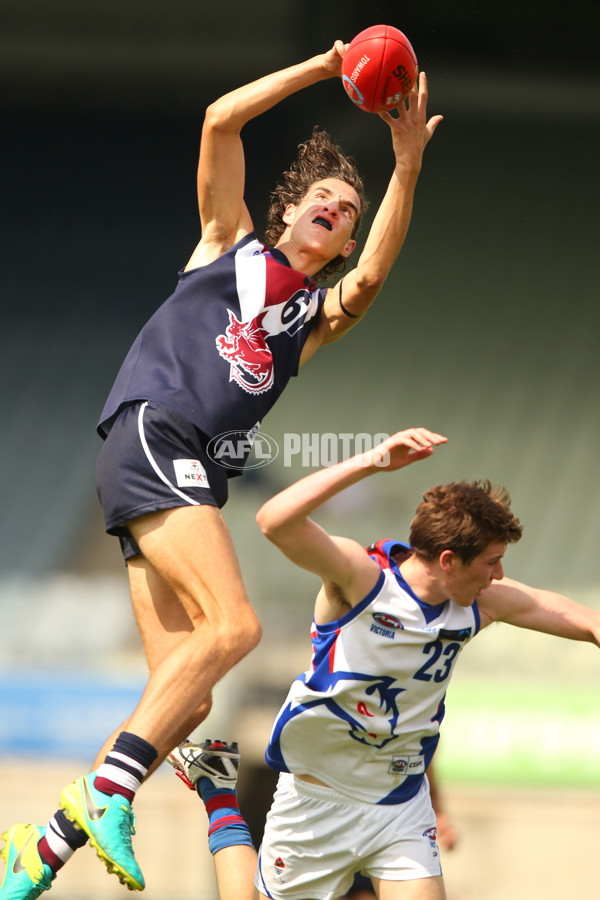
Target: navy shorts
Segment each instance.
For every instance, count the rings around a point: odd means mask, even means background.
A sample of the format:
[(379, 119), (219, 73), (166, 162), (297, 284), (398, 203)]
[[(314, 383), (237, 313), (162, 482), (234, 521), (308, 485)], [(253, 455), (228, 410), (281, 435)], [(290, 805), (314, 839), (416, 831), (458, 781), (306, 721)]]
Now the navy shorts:
[(206, 450), (207, 439), (192, 423), (165, 405), (149, 401), (137, 401), (125, 407), (114, 422), (99, 454), (96, 470), (96, 487), (104, 513), (106, 532), (119, 537), (125, 561), (141, 553), (125, 522), (151, 512), (177, 507), (203, 505), (222, 507), (228, 498), (227, 470), (210, 458)]

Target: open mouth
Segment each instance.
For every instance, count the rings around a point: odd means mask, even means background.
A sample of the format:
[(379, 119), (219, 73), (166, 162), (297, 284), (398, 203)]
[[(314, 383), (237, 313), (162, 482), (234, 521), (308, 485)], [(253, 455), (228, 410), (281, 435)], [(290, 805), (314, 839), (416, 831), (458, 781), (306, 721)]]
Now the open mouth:
[(318, 216), (313, 220), (313, 224), (317, 224), (325, 228), (330, 231), (332, 231), (332, 226), (329, 221), (322, 217)]

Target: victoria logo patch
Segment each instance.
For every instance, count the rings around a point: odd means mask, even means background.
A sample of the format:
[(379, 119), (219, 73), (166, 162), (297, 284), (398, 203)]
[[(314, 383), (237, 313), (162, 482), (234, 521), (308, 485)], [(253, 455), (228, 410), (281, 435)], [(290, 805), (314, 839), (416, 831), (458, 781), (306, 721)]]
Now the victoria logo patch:
[(403, 629), (403, 625), (398, 618), (392, 615), (381, 612), (376, 612), (372, 614), (373, 619), (381, 626), (388, 629)]

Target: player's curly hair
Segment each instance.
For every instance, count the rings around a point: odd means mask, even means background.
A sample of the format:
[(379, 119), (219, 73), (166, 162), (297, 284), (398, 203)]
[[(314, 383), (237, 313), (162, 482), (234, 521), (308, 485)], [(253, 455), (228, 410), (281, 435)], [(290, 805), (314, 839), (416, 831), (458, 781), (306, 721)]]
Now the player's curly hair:
[(444, 549), (452, 550), (464, 563), (469, 563), (492, 542), (514, 543), (521, 539), (523, 528), (510, 509), (510, 496), (504, 487), (493, 487), (488, 480), (472, 482), (455, 482), (447, 485), (434, 487), (425, 492), (411, 524), (410, 544), (416, 554), (427, 560), (436, 560)]
[[(315, 126), (311, 138), (306, 142), (299, 145), (297, 158), (283, 174), (282, 179), (271, 194), (271, 201), (267, 216), (265, 239), (267, 244), (274, 247), (286, 228), (282, 218), (288, 204), (298, 204), (312, 185), (316, 182), (328, 178), (337, 178), (352, 186), (359, 196), (361, 206), (352, 233), (353, 239), (357, 233), (362, 217), (368, 205), (365, 194), (363, 181), (358, 171), (354, 158), (346, 155), (342, 149), (333, 142), (329, 134)], [(315, 280), (322, 281), (337, 273), (342, 272), (346, 267), (347, 259), (341, 255), (328, 262), (315, 276)]]

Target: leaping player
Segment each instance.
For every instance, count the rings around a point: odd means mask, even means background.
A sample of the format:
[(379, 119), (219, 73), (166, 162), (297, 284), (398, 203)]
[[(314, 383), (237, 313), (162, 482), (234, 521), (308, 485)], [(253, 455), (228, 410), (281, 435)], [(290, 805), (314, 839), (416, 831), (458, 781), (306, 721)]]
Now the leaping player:
[(33, 900), (48, 887), (71, 854), (89, 839), (108, 868), (131, 889), (142, 890), (145, 880), (132, 851), (132, 801), (143, 779), (208, 715), (212, 686), (258, 643), (262, 629), (247, 594), (232, 542), (219, 510), (227, 499), (227, 477), (240, 472), (216, 463), (207, 450), (212, 437), (234, 430), (245, 444), (301, 365), (322, 346), (340, 337), (359, 319), (374, 300), (399, 253), (408, 228), (423, 152), (442, 116), (427, 117), (427, 82), (424, 73), (397, 115), (381, 114), (391, 138), (394, 170), (355, 268), (328, 289), (315, 283), (341, 272), (355, 248), (357, 230), (366, 206), (362, 181), (352, 160), (321, 130), (300, 146), (299, 155), (273, 194), (265, 242), (258, 239), (244, 199), (245, 162), (241, 134), (244, 125), (296, 92), (339, 75), (347, 45), (338, 40), (330, 50), (232, 91), (208, 106), (203, 127), (197, 181), (202, 237), (181, 274), (175, 291), (149, 319), (124, 360), (100, 417), (99, 431), (105, 441), (98, 460), (97, 485), (108, 533), (118, 536), (127, 564), (133, 605), (151, 674), (139, 705), (99, 752), (91, 773), (62, 790), (59, 808), (46, 826), (18, 825), (4, 833), (5, 870), (0, 886), (0, 900)]

